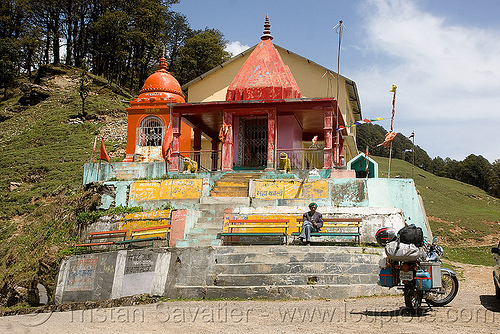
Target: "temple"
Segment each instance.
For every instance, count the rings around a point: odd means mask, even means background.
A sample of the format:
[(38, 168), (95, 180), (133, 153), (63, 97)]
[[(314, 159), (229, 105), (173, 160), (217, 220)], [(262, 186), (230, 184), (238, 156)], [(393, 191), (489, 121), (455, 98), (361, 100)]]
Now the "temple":
[[(166, 70), (166, 61), (162, 58), (159, 70), (147, 79), (138, 98), (132, 101), (128, 113), (127, 155), (124, 161), (161, 161), (159, 154), (165, 127), (171, 117), (173, 128), (172, 162), (168, 171), (175, 172), (182, 171), (182, 159), (188, 157), (196, 161), (200, 169), (211, 171), (230, 171), (236, 169), (255, 169), (274, 170), (279, 169), (279, 157), (285, 154), (290, 160), (292, 169), (344, 169), (347, 160), (357, 155), (354, 128), (340, 131), (336, 129), (360, 119), (360, 105), (355, 83), (345, 78), (336, 78), (337, 74), (306, 59), (273, 45), (269, 19), (266, 15), (264, 32), (258, 45), (185, 85), (189, 98), (186, 104), (178, 82)], [(336, 81), (342, 85), (342, 89), (333, 89)], [(282, 60), (284, 54), (292, 69)], [(340, 92), (339, 96), (332, 96), (335, 91)], [(294, 77), (293, 72), (297, 73), (298, 80)]]

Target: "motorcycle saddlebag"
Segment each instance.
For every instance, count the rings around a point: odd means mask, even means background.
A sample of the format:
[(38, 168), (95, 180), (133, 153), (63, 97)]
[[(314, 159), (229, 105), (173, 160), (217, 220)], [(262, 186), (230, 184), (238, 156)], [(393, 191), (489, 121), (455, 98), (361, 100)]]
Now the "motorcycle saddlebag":
[(410, 225), (402, 228), (398, 233), (399, 238), (402, 243), (410, 244), (414, 244), (420, 248), (423, 244), (424, 239), (423, 236), (423, 232), (421, 228), (414, 225)]
[(395, 261), (410, 262), (416, 261), (423, 258), (423, 251), (421, 247), (417, 247), (416, 245), (403, 243), (397, 240), (388, 243), (385, 248), (386, 253), (388, 258)]
[(380, 270), (379, 277), (380, 281), (380, 285), (386, 287), (392, 287), (394, 284), (393, 276), (391, 268), (384, 268)]

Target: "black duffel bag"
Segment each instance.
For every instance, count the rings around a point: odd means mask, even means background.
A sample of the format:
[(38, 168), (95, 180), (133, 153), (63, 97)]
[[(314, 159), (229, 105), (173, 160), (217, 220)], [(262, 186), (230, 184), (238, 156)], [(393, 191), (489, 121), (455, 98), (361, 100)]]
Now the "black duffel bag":
[(414, 225), (410, 225), (402, 228), (398, 233), (398, 235), (400, 242), (407, 244), (413, 244), (417, 246), (417, 247), (421, 247), (423, 244), (424, 239), (423, 236), (423, 232), (421, 228)]

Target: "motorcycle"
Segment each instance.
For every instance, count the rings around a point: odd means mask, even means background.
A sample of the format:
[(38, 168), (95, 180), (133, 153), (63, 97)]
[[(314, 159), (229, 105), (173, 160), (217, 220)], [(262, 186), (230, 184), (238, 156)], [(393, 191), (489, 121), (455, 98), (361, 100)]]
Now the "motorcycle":
[(441, 262), (440, 258), (443, 253), (443, 248), (437, 245), (437, 238), (435, 237), (432, 243), (425, 243), (421, 248), (413, 244), (407, 244), (401, 243), (399, 239), (386, 244), (386, 252), (385, 267), (380, 270), (380, 285), (388, 287), (395, 287), (403, 291), (404, 298), (406, 307), (413, 312), (421, 307), (422, 300), (433, 306), (443, 306), (448, 304), (456, 297), (459, 287), (457, 276), (453, 270), (445, 268), (441, 268)]

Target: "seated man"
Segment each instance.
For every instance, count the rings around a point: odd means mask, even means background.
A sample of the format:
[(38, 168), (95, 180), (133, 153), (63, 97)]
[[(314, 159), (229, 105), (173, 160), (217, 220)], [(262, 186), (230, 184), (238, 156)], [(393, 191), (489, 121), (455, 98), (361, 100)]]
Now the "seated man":
[(317, 203), (311, 202), (309, 206), (310, 211), (303, 214), (303, 221), (301, 233), (298, 238), (303, 242), (305, 241), (307, 245), (310, 245), (311, 232), (318, 232), (323, 225), (322, 214), (316, 211), (317, 207)]

